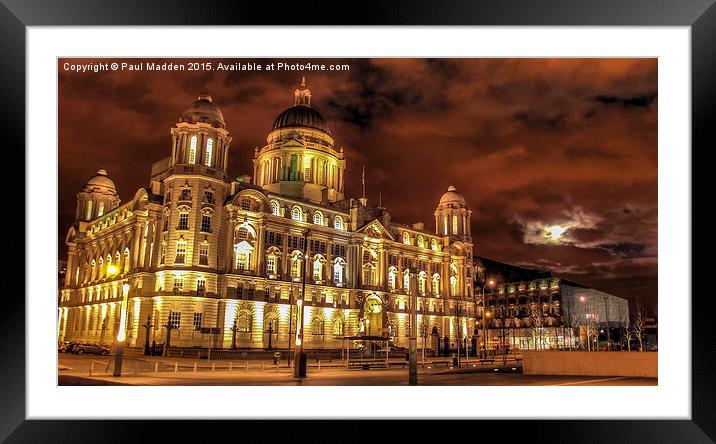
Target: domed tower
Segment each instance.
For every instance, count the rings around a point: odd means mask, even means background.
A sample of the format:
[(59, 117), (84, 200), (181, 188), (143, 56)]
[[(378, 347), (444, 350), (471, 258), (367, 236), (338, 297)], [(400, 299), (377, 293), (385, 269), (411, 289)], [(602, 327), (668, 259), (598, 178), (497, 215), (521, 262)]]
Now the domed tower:
[(95, 175), (89, 178), (81, 192), (77, 194), (77, 203), (75, 220), (79, 221), (90, 221), (106, 213), (119, 206), (120, 200), (114, 182), (109, 178), (106, 170), (100, 168)]
[(179, 122), (171, 129), (172, 139), (172, 151), (170, 159), (170, 166), (181, 164), (192, 165), (200, 165), (204, 168), (195, 168), (194, 173), (217, 176), (217, 171), (223, 172), (222, 178), (226, 177), (229, 147), (232, 138), (227, 130), (222, 111), (213, 102), (212, 96), (207, 93), (202, 93), (181, 115)]
[(344, 199), (344, 183), (345, 161), (343, 150), (337, 151), (334, 147), (334, 141), (325, 119), (318, 111), (311, 107), (311, 92), (306, 86), (304, 77), (301, 86), (294, 91), (295, 101), (294, 106), (287, 109), (278, 115), (273, 124), (273, 129), (267, 137), (267, 145), (255, 152), (254, 163), (254, 184), (260, 186), (267, 191), (303, 198), (319, 203), (337, 202)]
[(449, 236), (464, 240), (471, 242), (471, 232), (470, 223), (471, 211), (467, 207), (464, 196), (457, 191), (456, 187), (451, 185), (446, 192), (442, 196), (435, 212), (436, 234), (443, 236)]

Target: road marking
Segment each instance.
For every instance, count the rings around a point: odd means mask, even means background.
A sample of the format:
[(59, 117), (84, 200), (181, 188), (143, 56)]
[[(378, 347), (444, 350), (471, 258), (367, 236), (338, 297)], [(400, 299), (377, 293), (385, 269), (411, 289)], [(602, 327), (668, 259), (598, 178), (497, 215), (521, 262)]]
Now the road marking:
[(614, 380), (627, 379), (631, 377), (625, 376), (623, 377), (619, 377), (605, 378), (597, 379), (582, 381), (576, 381), (564, 383), (554, 384), (551, 385), (555, 386), (561, 386), (576, 385), (592, 383), (597, 382), (611, 381)]

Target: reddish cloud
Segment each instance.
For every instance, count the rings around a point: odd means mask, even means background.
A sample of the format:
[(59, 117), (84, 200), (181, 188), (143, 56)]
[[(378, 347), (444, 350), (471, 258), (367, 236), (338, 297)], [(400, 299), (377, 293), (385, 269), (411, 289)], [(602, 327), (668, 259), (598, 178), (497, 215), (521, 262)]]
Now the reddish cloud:
[[(366, 166), (368, 200), (376, 203), (380, 193), (394, 220), (406, 223), (421, 221), (432, 227), (434, 206), (449, 184), (457, 186), (471, 205), (476, 254), (509, 263), (551, 268), (567, 277), (625, 297), (639, 297), (656, 306), (657, 272), (657, 59), (352, 59), (321, 62), (351, 64), (348, 72), (107, 72), (78, 74), (61, 70), (64, 60), (59, 60), (59, 137), (60, 213), (58, 230), (62, 241), (74, 214), (74, 197), (89, 176), (102, 166), (110, 172), (126, 202), (138, 187), (148, 185), (150, 165), (169, 154), (169, 129), (200, 91), (209, 91), (223, 111), (229, 129), (234, 135), (229, 173), (234, 177), (250, 171), (254, 146), (262, 146), (276, 115), (293, 104), (293, 91), (304, 74), (313, 93), (312, 104), (329, 119), (337, 145), (345, 148), (348, 161), (346, 190), (351, 197), (360, 193), (360, 169)], [(569, 223), (564, 242), (530, 243), (530, 229)], [(578, 218), (577, 211), (591, 218), (591, 224)]]

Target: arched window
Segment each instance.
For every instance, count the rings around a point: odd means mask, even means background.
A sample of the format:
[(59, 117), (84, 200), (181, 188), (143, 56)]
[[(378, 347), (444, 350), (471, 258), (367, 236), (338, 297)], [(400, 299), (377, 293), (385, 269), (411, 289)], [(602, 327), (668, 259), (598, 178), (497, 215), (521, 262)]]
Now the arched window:
[(322, 281), (323, 279), (323, 262), (326, 260), (320, 256), (316, 256), (313, 263), (313, 277), (314, 281)]
[(340, 230), (344, 229), (343, 228), (343, 221), (342, 217), (338, 216), (337, 215), (334, 219), (334, 228)]
[(174, 262), (176, 264), (184, 264), (186, 259), (186, 251), (187, 243), (185, 240), (181, 239), (177, 241), (176, 248), (176, 254)]
[(453, 215), (452, 218), (452, 228), (453, 234), (457, 234), (458, 232), (458, 219), (457, 215)]
[(317, 225), (323, 225), (323, 216), (321, 212), (317, 211), (316, 211), (313, 216), (313, 223)]
[(249, 313), (245, 311), (239, 313), (237, 320), (237, 332), (251, 332), (252, 328), (251, 317)]
[(403, 243), (407, 245), (409, 245), (411, 244), (410, 239), (410, 235), (406, 232), (404, 233), (403, 234)]
[(292, 254), (291, 261), (291, 274), (292, 278), (297, 279), (301, 279), (302, 259), (302, 254), (296, 251)]
[(389, 269), (388, 276), (388, 280), (389, 290), (393, 291), (397, 289), (397, 275), (398, 273), (396, 268), (394, 267), (390, 267)]
[(312, 322), (312, 334), (315, 335), (323, 335), (324, 333), (324, 320), (318, 317), (315, 317)]
[(410, 294), (410, 279), (409, 270), (406, 269), (403, 274), (403, 289), (406, 294)]
[(417, 243), (420, 248), (425, 248), (425, 240), (423, 236), (421, 235), (420, 234), (417, 238)]
[(276, 216), (280, 216), (280, 208), (279, 204), (275, 201), (271, 201), (270, 205), (272, 214)]
[(292, 211), (291, 212), (291, 218), (294, 220), (298, 221), (302, 221), (303, 220), (302, 216), (302, 212), (300, 208), (298, 207), (293, 207)]
[(98, 205), (98, 213), (97, 215), (98, 217), (103, 215), (104, 213), (104, 201), (100, 201)]
[(344, 334), (344, 325), (342, 319), (338, 318), (334, 320), (333, 325), (333, 336), (336, 337), (343, 336)]
[(457, 295), (457, 283), (458, 281), (456, 276), (454, 275), (450, 277), (450, 283), (451, 295), (453, 296)]
[(432, 239), (431, 242), (431, 248), (433, 251), (437, 251), (439, 250), (438, 243), (436, 239)]
[(426, 292), (427, 280), (427, 276), (425, 272), (421, 272), (419, 275), (418, 281), (419, 289), (420, 294), (424, 295)]
[(197, 136), (193, 135), (190, 140), (189, 159), (189, 163), (193, 164), (196, 163), (197, 138)]
[(87, 203), (86, 211), (86, 215), (85, 219), (90, 220), (92, 219), (93, 203), (93, 201), (92, 200), (88, 200)]
[(344, 275), (345, 261), (340, 257), (334, 260), (333, 271), (333, 279), (335, 284), (342, 285), (344, 282)]
[(206, 148), (206, 152), (205, 165), (211, 167), (213, 162), (213, 139), (209, 138), (207, 141)]
[(440, 278), (439, 274), (434, 274), (432, 278), (432, 291), (433, 295), (439, 295), (440, 293)]

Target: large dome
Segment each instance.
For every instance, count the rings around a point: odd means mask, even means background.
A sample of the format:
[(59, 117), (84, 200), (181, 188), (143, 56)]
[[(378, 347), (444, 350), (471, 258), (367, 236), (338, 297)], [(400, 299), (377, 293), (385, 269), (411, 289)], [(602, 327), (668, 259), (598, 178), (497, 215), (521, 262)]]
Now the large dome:
[(183, 112), (180, 119), (181, 122), (196, 123), (208, 123), (215, 127), (225, 128), (224, 116), (220, 109), (214, 104), (211, 96), (207, 93), (201, 93), (197, 100), (192, 103), (190, 107)]
[(447, 192), (443, 194), (440, 200), (439, 205), (457, 204), (462, 206), (466, 206), (466, 202), (464, 196), (457, 191), (456, 187), (451, 185), (448, 188)]
[(282, 128), (299, 127), (318, 129), (330, 134), (330, 131), (324, 117), (319, 112), (307, 105), (297, 105), (283, 111), (275, 120), (273, 126), (274, 130)]
[(88, 179), (84, 188), (90, 190), (98, 188), (105, 188), (101, 191), (116, 191), (116, 187), (113, 181), (109, 178), (106, 170), (100, 169), (95, 175)]

